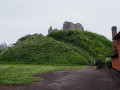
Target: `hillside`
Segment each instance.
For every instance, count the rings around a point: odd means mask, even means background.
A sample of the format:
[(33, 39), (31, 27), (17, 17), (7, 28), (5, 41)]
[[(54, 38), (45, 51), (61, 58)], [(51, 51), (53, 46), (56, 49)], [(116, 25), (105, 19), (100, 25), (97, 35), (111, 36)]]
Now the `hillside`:
[(95, 59), (99, 59), (103, 61), (105, 60), (106, 56), (110, 55), (112, 52), (112, 42), (103, 36), (102, 35), (98, 35), (98, 34), (86, 31), (74, 30), (68, 30), (64, 31), (54, 31), (49, 34), (48, 37), (50, 37), (54, 38), (54, 39), (64, 43), (65, 44), (77, 52), (81, 54), (85, 57), (88, 58), (89, 62), (94, 59), (97, 60)]
[(15, 63), (32, 64), (45, 64), (62, 65), (83, 65), (88, 64), (87, 60), (81, 55), (79, 54), (75, 51), (65, 44), (61, 42), (55, 40), (50, 37), (47, 37), (40, 34), (36, 34), (32, 35), (28, 35), (19, 39), (15, 46), (14, 46), (10, 48), (6, 51), (2, 52), (0, 55), (0, 63)]

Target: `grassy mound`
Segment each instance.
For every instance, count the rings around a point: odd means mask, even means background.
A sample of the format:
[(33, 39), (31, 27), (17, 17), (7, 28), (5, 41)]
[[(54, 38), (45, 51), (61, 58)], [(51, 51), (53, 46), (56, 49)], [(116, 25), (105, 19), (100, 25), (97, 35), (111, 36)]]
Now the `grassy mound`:
[(35, 34), (33, 35), (29, 35), (20, 39), (19, 40), (16, 45), (8, 50), (1, 53), (0, 56), (0, 63), (16, 63), (33, 64), (47, 64), (64, 65), (64, 64), (71, 65), (77, 65), (88, 64), (87, 60), (82, 56), (63, 43), (60, 42), (53, 39), (49, 37), (44, 36), (40, 34)]
[(103, 36), (102, 35), (98, 35), (98, 34), (86, 31), (74, 30), (68, 30), (64, 31), (54, 31), (49, 34), (48, 37), (51, 37), (59, 41), (63, 42), (69, 46), (71, 48), (78, 52), (82, 52), (83, 56), (87, 56), (87, 57), (91, 56), (94, 59), (99, 59), (104, 61), (107, 55), (110, 55), (112, 52), (112, 42)]

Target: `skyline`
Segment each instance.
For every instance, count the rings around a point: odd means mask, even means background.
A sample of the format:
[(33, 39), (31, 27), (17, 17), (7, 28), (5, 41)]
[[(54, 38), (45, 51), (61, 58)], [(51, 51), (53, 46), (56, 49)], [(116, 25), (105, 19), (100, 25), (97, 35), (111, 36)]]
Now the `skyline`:
[(104, 36), (111, 40), (112, 39), (112, 35), (111, 30), (112, 26), (117, 26), (118, 30), (116, 31), (120, 31), (120, 19), (119, 21), (120, 12), (118, 11), (120, 8), (120, 4), (119, 6), (120, 1), (118, 0), (56, 0), (46, 0), (42, 1), (36, 0), (32, 1), (34, 0), (1, 0), (0, 3), (0, 43), (4, 42), (4, 41), (8, 44), (12, 44), (16, 42), (19, 38), (28, 34), (40, 33), (47, 36), (49, 27), (51, 26), (54, 28), (62, 29), (63, 25), (64, 22), (67, 21), (75, 23), (81, 23), (85, 30), (99, 34)]

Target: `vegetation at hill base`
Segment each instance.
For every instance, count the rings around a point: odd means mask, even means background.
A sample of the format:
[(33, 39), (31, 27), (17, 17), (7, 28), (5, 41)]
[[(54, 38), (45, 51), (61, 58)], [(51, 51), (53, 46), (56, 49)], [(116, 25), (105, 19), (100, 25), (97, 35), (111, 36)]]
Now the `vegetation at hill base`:
[(15, 65), (9, 65), (11, 64), (7, 65), (9, 64), (3, 65), (5, 64), (0, 64), (0, 83), (8, 85), (17, 84), (21, 84), (34, 82), (42, 80), (42, 78), (36, 77), (32, 77), (32, 75), (34, 75), (38, 73), (43, 73), (53, 71), (59, 70), (70, 69), (79, 69), (87, 67), (85, 65), (75, 66), (60, 66), (44, 65), (27, 65), (29, 64), (25, 65), (27, 64), (21, 65), (23, 64)]
[(54, 38), (54, 39), (64, 43), (65, 44), (73, 49), (78, 52), (81, 52), (82, 51), (83, 56), (87, 57), (91, 57), (92, 58), (88, 60), (98, 59), (102, 60), (104, 63), (106, 56), (109, 56), (112, 52), (112, 42), (105, 37), (101, 35), (98, 35), (98, 34), (86, 31), (74, 30), (67, 30), (65, 31), (54, 31), (49, 34), (48, 37), (50, 37)]
[(18, 42), (17, 41), (16, 45), (1, 53), (0, 54), (0, 63), (8, 63), (25, 64), (36, 64), (53, 65), (87, 65), (88, 63), (88, 61), (83, 56), (79, 54), (75, 51), (65, 44), (61, 42), (54, 40), (53, 38), (44, 36), (40, 34), (36, 34), (32, 35), (28, 35), (25, 37), (20, 38)]

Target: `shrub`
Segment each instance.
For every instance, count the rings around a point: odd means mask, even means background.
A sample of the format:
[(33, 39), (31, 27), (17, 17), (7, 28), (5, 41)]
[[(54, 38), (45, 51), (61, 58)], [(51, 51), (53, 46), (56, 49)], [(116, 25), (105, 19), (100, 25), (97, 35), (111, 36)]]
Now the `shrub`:
[(103, 61), (99, 59), (97, 59), (96, 62), (97, 68), (100, 69), (104, 68), (104, 64), (105, 65)]
[(105, 66), (110, 69), (111, 67), (112, 69), (112, 65), (111, 58), (106, 58), (105, 61)]

